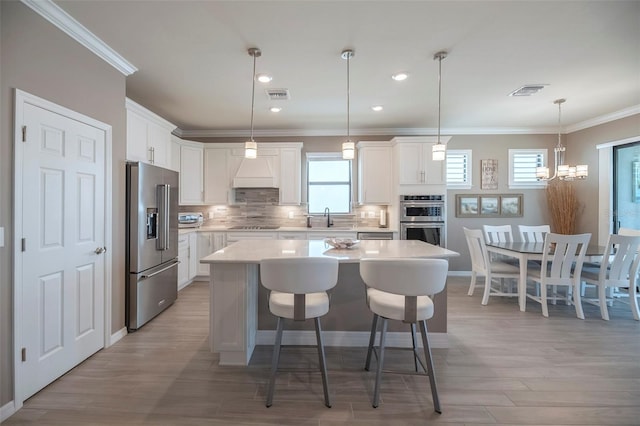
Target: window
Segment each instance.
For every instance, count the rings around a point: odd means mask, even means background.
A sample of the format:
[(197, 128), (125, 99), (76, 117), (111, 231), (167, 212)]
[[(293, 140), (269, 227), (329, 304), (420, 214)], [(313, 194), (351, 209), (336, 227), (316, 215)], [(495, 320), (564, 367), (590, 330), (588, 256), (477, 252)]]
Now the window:
[(547, 185), (545, 181), (538, 181), (536, 177), (536, 167), (540, 167), (546, 165), (547, 153), (547, 149), (509, 149), (509, 188), (543, 188)]
[(342, 159), (341, 153), (309, 153), (307, 156), (307, 179), (308, 209), (310, 214), (324, 214), (325, 208), (329, 208), (332, 213), (349, 213), (351, 208), (351, 161)]
[(446, 157), (446, 181), (448, 187), (463, 188), (468, 189), (472, 187), (472, 150), (447, 150)]

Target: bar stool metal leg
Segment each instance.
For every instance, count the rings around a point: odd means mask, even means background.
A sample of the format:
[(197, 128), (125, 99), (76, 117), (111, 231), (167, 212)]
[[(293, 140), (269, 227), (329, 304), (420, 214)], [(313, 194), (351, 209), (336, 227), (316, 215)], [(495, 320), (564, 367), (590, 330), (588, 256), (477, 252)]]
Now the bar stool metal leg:
[(413, 351), (414, 363), (415, 371), (418, 372), (418, 364), (417, 353), (416, 349), (417, 349), (416, 328), (416, 324), (411, 322), (410, 326), (411, 330), (412, 343)]
[(427, 332), (426, 320), (422, 320), (424, 321), (420, 321), (420, 329), (422, 337), (426, 362), (427, 367), (429, 371), (427, 373), (429, 378), (434, 408), (435, 411), (440, 414), (442, 413), (438, 396), (435, 374), (431, 352)]
[(364, 369), (369, 372), (370, 366), (371, 356), (373, 349), (375, 341), (375, 336), (377, 331), (377, 327), (378, 315), (374, 314), (372, 322), (371, 332), (366, 360)]
[(317, 339), (317, 348), (319, 360), (320, 368), (322, 374), (323, 388), (324, 392), (325, 404), (327, 407), (331, 408), (331, 404), (329, 395), (328, 384), (328, 379), (326, 363), (323, 341), (321, 331), (320, 317), (314, 318), (315, 322), (316, 335)]
[(272, 363), (271, 373), (266, 403), (266, 407), (270, 407), (272, 405), (273, 399), (276, 376), (277, 368), (278, 368), (281, 345), (283, 330), (283, 320), (280, 316), (277, 319), (277, 329), (276, 340), (274, 346), (274, 350), (273, 354)]
[(373, 407), (377, 408), (379, 404), (379, 391), (382, 373), (383, 364), (384, 358), (385, 342), (388, 320), (383, 317), (382, 320), (382, 328), (380, 337), (380, 341), (378, 361), (374, 392), (373, 401)]

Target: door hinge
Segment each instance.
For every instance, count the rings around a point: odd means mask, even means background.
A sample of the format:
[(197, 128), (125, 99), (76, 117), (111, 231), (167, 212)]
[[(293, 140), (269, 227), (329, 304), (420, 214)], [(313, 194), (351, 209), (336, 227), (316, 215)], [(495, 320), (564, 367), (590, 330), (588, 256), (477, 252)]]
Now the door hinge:
[(21, 251), (24, 252), (26, 251), (26, 238), (22, 238), (21, 241)]
[(26, 125), (23, 125), (22, 128), (22, 142), (26, 142), (26, 135), (27, 129)]
[(22, 362), (26, 362), (26, 348), (23, 347), (21, 350), (21, 360)]

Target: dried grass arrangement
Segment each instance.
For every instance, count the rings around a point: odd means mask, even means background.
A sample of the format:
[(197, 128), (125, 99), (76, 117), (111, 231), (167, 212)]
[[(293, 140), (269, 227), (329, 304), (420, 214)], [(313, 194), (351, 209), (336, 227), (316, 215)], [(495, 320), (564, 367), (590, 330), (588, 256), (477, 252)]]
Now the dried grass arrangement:
[(556, 181), (549, 184), (546, 189), (547, 202), (550, 209), (554, 232), (561, 234), (575, 234), (576, 218), (580, 207), (577, 198), (575, 189), (572, 182), (562, 181)]

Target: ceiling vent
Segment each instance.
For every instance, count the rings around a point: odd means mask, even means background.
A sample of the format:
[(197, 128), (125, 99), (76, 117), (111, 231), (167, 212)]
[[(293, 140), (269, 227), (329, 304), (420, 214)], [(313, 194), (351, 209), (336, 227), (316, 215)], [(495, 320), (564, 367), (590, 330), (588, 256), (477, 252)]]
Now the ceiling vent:
[(546, 85), (547, 84), (532, 84), (530, 85), (526, 85), (519, 88), (509, 94), (509, 96), (529, 96), (534, 94), (538, 92), (543, 89)]
[(273, 101), (280, 100), (290, 100), (290, 94), (288, 89), (265, 89), (268, 98)]

